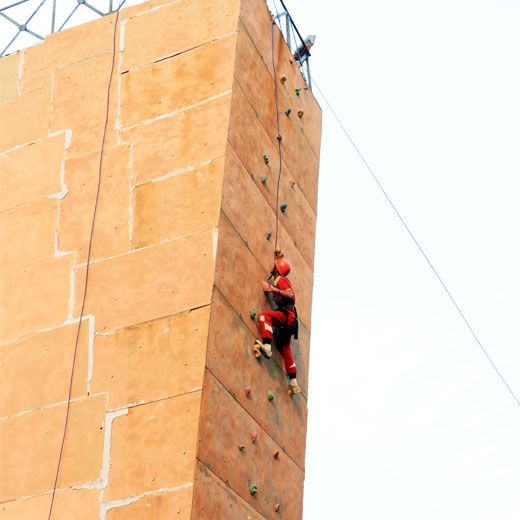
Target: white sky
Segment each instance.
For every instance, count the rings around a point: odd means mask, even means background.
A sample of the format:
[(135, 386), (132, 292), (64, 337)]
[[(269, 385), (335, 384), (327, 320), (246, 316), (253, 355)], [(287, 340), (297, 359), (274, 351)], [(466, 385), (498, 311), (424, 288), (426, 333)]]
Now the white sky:
[[(314, 292), (305, 504), (304, 519), (395, 520), (518, 520), (520, 516), (520, 410), (476, 345), (424, 261), (323, 104), (324, 114)], [(317, 33), (312, 62), (312, 73), (450, 288), (502, 373), (520, 397), (520, 274), (520, 231), (520, 2), (515, 0), (357, 1), (317, 2), (289, 0), (289, 7), (303, 35)]]
[[(351, 520), (518, 520), (520, 516), (520, 410), (479, 350), (434, 277), (323, 104), (324, 114), (315, 274), (307, 458), (304, 518)], [(302, 34), (317, 33), (311, 71), (442, 276), (513, 390), (520, 396), (520, 244), (520, 0), (377, 0), (321, 2), (286, 0)]]

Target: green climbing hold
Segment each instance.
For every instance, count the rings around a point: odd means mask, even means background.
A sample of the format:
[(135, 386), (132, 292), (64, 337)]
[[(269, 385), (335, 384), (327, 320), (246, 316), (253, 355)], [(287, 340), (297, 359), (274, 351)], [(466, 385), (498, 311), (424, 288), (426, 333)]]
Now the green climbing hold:
[(292, 110), (291, 108), (287, 108), (285, 111), (285, 115), (288, 116), (289, 116)]
[(268, 164), (270, 161), (268, 154), (263, 154), (263, 159), (265, 164)]
[(251, 484), (249, 488), (250, 494), (254, 496), (257, 492), (258, 490), (258, 486), (254, 484)]
[(284, 213), (285, 213), (287, 209), (288, 206), (287, 203), (283, 202), (280, 207), (280, 208), (283, 214)]
[(272, 233), (271, 232), (267, 232), (266, 235), (267, 242), (268, 241), (270, 241), (272, 236)]
[(261, 179), (261, 181), (264, 185), (265, 184), (267, 180), (267, 176), (263, 175)]
[(272, 391), (272, 390), (269, 389), (267, 395), (269, 401), (272, 401), (274, 399), (274, 395)]
[(300, 96), (301, 90), (301, 88), (296, 88), (295, 91), (296, 95), (299, 96)]
[(255, 311), (251, 309), (249, 312), (249, 314), (252, 320), (255, 320), (257, 315)]

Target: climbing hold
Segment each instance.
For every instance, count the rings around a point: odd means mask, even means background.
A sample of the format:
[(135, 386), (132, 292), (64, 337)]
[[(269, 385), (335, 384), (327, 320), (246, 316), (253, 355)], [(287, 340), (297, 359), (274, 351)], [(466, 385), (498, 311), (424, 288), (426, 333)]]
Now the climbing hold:
[(301, 90), (301, 88), (296, 88), (295, 91), (296, 95), (299, 96), (300, 96)]
[(265, 184), (267, 180), (267, 176), (263, 175), (265, 176), (262, 176), (261, 181), (264, 185)]
[(255, 311), (251, 309), (249, 312), (250, 318), (253, 320), (255, 320), (257, 315)]
[(289, 116), (292, 110), (291, 108), (287, 108), (285, 111), (285, 115), (288, 116)]
[(280, 141), (282, 141), (282, 135), (280, 134), (277, 135), (277, 140)]
[(291, 189), (294, 189), (296, 185), (296, 182), (295, 181), (291, 181), (290, 184)]
[(246, 387), (244, 391), (245, 393), (246, 398), (249, 398), (251, 394), (251, 387), (247, 386), (249, 387)]
[(273, 453), (273, 457), (276, 459), (280, 458), (279, 457), (279, 450), (277, 450)]
[(240, 451), (244, 451), (245, 449), (245, 445), (239, 445), (238, 447)]
[(251, 484), (249, 488), (250, 494), (254, 496), (257, 492), (258, 490), (258, 486), (254, 484)]
[(279, 512), (280, 508), (280, 504), (278, 503), (274, 505), (274, 510), (275, 512)]
[(283, 214), (284, 213), (285, 213), (288, 206), (287, 203), (283, 202), (280, 206), (280, 208)]
[(304, 113), (302, 110), (299, 110), (297, 113), (298, 117), (301, 118), (303, 117)]
[(270, 160), (268, 154), (263, 154), (263, 159), (265, 164), (269, 164)]
[(271, 232), (267, 232), (266, 234), (266, 238), (269, 242), (271, 240), (272, 234)]
[(256, 442), (258, 436), (257, 432), (252, 432), (251, 435), (251, 442), (254, 443)]
[(306, 85), (305, 84), (304, 90), (309, 90), (309, 87)]
[(271, 389), (269, 389), (267, 395), (269, 401), (272, 401), (274, 399), (274, 395)]
[(283, 74), (280, 78), (280, 82), (283, 84), (287, 81), (287, 77), (284, 75)]

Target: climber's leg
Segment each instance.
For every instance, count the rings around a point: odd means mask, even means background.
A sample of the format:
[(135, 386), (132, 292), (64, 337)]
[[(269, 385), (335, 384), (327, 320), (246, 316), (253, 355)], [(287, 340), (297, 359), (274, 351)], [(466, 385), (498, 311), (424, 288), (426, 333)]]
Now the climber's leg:
[(262, 339), (262, 342), (257, 342), (258, 346), (266, 357), (270, 358), (272, 355), (271, 347), (273, 335), (273, 327), (281, 327), (286, 324), (286, 315), (280, 311), (267, 311), (260, 313), (259, 318), (260, 331)]
[(284, 362), (285, 369), (290, 381), (289, 390), (289, 395), (300, 393), (300, 389), (297, 382), (297, 369), (296, 365), (291, 348), (291, 335), (285, 335), (279, 339), (280, 341), (280, 345), (279, 349), (282, 355)]

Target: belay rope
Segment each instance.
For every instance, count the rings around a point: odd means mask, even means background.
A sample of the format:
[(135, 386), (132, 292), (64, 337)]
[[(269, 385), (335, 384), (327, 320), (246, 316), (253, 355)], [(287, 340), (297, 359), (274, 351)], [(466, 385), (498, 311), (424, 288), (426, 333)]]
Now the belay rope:
[(106, 94), (106, 105), (104, 125), (102, 136), (95, 197), (89, 237), (86, 263), (85, 272), (84, 287), (80, 312), (75, 337), (71, 370), (68, 388), (68, 393), (63, 431), (58, 459), (52, 491), (50, 505), (48, 515), (48, 520), (50, 520), (52, 516), (64, 450), (65, 443), (69, 420), (72, 390), (79, 339), (84, 312), (89, 278), (89, 273), (93, 239), (97, 210), (99, 199), (102, 173), (105, 145), (108, 124), (110, 104), (110, 90), (112, 83), (114, 74), (116, 51), (116, 40), (120, 11), (122, 4), (121, 2), (117, 8), (114, 21), (112, 45), (112, 51), (111, 64)]
[(276, 194), (276, 199), (275, 216), (276, 220), (275, 231), (275, 253), (278, 249), (279, 221), (279, 217), (278, 213), (279, 209), (279, 192), (282, 170), (282, 136), (280, 132), (280, 118), (277, 81), (275, 63), (275, 28), (276, 24), (274, 19), (272, 19), (272, 25), (271, 29), (272, 37), (272, 50), (271, 48), (274, 85), (275, 102), (276, 112), (277, 136), (276, 135), (278, 146), (278, 157), (279, 161)]

